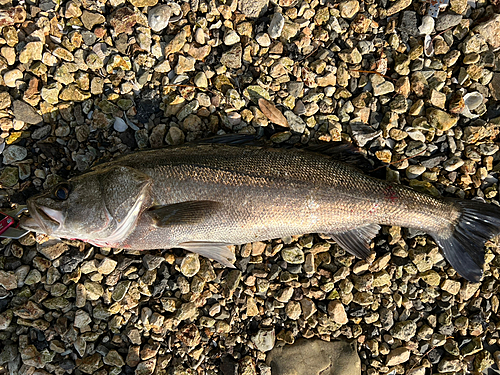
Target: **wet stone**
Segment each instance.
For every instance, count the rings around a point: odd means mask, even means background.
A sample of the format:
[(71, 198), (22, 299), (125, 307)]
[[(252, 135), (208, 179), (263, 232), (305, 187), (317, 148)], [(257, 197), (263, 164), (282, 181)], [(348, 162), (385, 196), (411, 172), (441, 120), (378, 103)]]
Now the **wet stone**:
[(6, 344), (0, 351), (0, 365), (3, 365), (14, 360), (18, 354), (18, 349), (17, 345), (10, 344)]
[(0, 183), (2, 186), (9, 187), (16, 185), (19, 179), (19, 171), (17, 167), (6, 167), (2, 172), (0, 175)]

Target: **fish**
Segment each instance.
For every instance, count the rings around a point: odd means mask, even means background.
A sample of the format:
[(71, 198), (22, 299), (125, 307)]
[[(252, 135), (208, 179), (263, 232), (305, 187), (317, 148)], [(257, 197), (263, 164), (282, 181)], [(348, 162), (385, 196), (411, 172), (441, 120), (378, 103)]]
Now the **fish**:
[(359, 258), (366, 259), (370, 254), (370, 244), (383, 225), (413, 228), (429, 234), (442, 250), (445, 258), (460, 275), (471, 282), (479, 282), (483, 274), (485, 242), (500, 233), (500, 207), (478, 201), (437, 197), (425, 194), (403, 185), (368, 176), (353, 166), (321, 154), (300, 150), (214, 143), (187, 145), (136, 152), (96, 166), (27, 200), (30, 216), (20, 221), (21, 228), (58, 238), (77, 239), (96, 246), (140, 250), (181, 248), (215, 260), (225, 266), (234, 267), (235, 257), (229, 246), (310, 233), (326, 234), (345, 250)]

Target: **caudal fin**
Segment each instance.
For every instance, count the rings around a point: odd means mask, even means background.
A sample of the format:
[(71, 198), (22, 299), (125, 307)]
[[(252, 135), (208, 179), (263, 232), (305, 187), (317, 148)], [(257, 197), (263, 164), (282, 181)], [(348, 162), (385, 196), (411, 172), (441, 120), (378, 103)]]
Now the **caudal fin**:
[(463, 277), (472, 282), (480, 282), (483, 274), (484, 258), (484, 248), (485, 242), (500, 233), (500, 208), (491, 204), (487, 204), (476, 201), (471, 201), (457, 200), (456, 203), (462, 208), (462, 214), (451, 236), (444, 237), (438, 233), (432, 235), (435, 240), (442, 249), (445, 257), (457, 272)]

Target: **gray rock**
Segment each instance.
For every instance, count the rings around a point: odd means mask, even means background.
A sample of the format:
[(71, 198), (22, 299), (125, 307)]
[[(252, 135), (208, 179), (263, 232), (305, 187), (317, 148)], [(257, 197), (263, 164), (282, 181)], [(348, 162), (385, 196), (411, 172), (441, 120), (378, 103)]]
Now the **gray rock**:
[(495, 73), (494, 72), (493, 77), (489, 85), (493, 99), (498, 100), (500, 100), (500, 73)]
[(88, 46), (92, 46), (95, 42), (97, 38), (95, 34), (87, 30), (82, 30), (81, 33), (84, 43)]
[(238, 0), (238, 9), (249, 18), (257, 18), (263, 15), (267, 10), (269, 0)]
[(292, 81), (287, 83), (287, 89), (290, 95), (296, 98), (298, 98), (302, 91), (304, 86), (304, 82), (300, 81)]
[(320, 340), (311, 340), (299, 339), (293, 345), (289, 345), (282, 347), (277, 347), (270, 352), (267, 356), (266, 363), (271, 366), (272, 375), (290, 375), (294, 374), (327, 375), (361, 375), (361, 363), (354, 344), (346, 341), (338, 341), (328, 342)]
[(58, 258), (65, 252), (69, 249), (69, 246), (65, 243), (58, 239), (52, 239), (47, 241), (42, 244), (37, 244), (37, 251), (43, 255), (50, 260), (54, 260)]
[(231, 49), (223, 53), (220, 62), (228, 68), (237, 69), (241, 68), (242, 62), (242, 52), (243, 54), (241, 43), (239, 43), (235, 45)]
[(26, 158), (27, 154), (27, 152), (26, 148), (16, 145), (11, 145), (4, 150), (3, 155), (3, 163), (6, 164), (10, 164), (14, 162), (20, 161)]
[(361, 124), (351, 124), (350, 126), (351, 130), (351, 134), (354, 139), (358, 145), (358, 146), (363, 147), (366, 143), (382, 134), (381, 130), (376, 131), (371, 127), (367, 125)]
[(447, 160), (443, 163), (443, 168), (447, 171), (453, 171), (461, 167), (464, 163), (464, 161), (460, 158), (456, 156), (453, 157)]
[(409, 321), (405, 321), (396, 323), (392, 330), (392, 336), (401, 340), (408, 341), (412, 338), (413, 338), (416, 333), (417, 326), (415, 322), (414, 322), (410, 320)]
[(412, 35), (414, 36), (419, 35), (419, 33), (417, 23), (417, 16), (416, 12), (412, 11), (404, 11), (402, 16), (401, 23), (401, 29), (405, 31), (408, 35)]
[(462, 15), (453, 14), (449, 13), (450, 14), (440, 14), (436, 21), (436, 25), (435, 27), (436, 31), (442, 31), (454, 26), (458, 25), (461, 21), (462, 19)]
[(113, 126), (114, 130), (121, 133), (127, 130), (128, 129), (128, 125), (127, 124), (122, 118), (116, 117)]
[(157, 268), (161, 265), (162, 262), (164, 262), (165, 258), (160, 256), (156, 256), (151, 254), (147, 254), (143, 257), (142, 262), (144, 266), (145, 266), (147, 270), (153, 270)]
[(20, 100), (13, 101), (12, 109), (16, 120), (22, 121), (29, 124), (37, 124), (43, 121), (42, 116), (38, 113), (36, 111), (32, 106), (25, 102)]
[(306, 127), (306, 123), (298, 116), (291, 111), (288, 110), (284, 112), (284, 116), (285, 116), (289, 124), (291, 130), (297, 133), (303, 133)]
[(282, 14), (280, 13), (275, 13), (272, 18), (268, 29), (268, 33), (271, 38), (275, 39), (280, 37), (284, 26), (285, 20)]
[(0, 353), (0, 365), (3, 365), (9, 362), (14, 360), (18, 354), (18, 349), (17, 345), (10, 344), (6, 345), (5, 345), (3, 349)]

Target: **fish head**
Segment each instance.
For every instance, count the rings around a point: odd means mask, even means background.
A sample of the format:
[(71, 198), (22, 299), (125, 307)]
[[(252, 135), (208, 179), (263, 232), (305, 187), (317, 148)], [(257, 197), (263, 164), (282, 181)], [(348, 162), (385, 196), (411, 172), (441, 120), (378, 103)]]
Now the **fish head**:
[(149, 196), (149, 190), (150, 180), (148, 176), (132, 168), (119, 166), (114, 166), (106, 168), (99, 168), (61, 183), (36, 196), (29, 198), (27, 202), (28, 209), (31, 217), (22, 220), (20, 225), (25, 229), (40, 233), (44, 233), (53, 237), (78, 239), (92, 242), (93, 240), (119, 242), (125, 235), (129, 233)]

